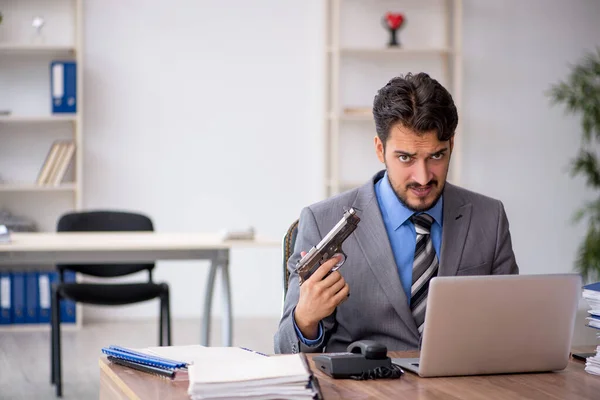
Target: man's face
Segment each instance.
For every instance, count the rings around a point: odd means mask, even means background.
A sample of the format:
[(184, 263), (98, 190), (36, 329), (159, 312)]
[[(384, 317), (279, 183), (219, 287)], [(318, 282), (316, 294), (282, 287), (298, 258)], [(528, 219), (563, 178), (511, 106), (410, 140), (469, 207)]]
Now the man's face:
[(379, 138), (375, 138), (376, 153), (380, 161), (386, 165), (388, 175), (391, 185), (399, 199), (410, 209), (414, 211), (424, 211), (434, 206), (441, 196), (446, 181), (453, 144), (453, 138), (447, 141), (442, 142), (438, 140), (437, 133), (433, 131), (420, 135), (400, 124), (392, 125), (385, 147)]

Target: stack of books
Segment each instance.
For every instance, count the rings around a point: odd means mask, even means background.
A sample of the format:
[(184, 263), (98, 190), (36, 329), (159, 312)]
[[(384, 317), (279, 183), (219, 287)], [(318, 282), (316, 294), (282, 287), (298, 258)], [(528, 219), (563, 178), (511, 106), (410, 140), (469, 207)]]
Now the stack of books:
[(256, 354), (256, 358), (246, 358), (237, 362), (225, 362), (215, 359), (196, 362), (189, 367), (189, 382), (188, 393), (193, 400), (232, 399), (319, 399), (321, 396), (316, 379), (313, 377), (303, 354), (284, 355), (269, 357)]
[[(583, 297), (591, 308), (588, 311), (587, 326), (597, 330), (596, 338), (600, 338), (600, 282), (595, 283), (584, 286), (583, 291)], [(590, 357), (586, 358), (586, 366), (585, 368), (586, 372), (597, 375), (600, 375), (600, 346), (597, 346), (595, 355)]]
[(56, 186), (60, 184), (65, 177), (70, 164), (74, 158), (76, 147), (74, 141), (70, 140), (58, 140), (53, 143), (40, 170), (36, 183), (39, 185), (52, 185)]

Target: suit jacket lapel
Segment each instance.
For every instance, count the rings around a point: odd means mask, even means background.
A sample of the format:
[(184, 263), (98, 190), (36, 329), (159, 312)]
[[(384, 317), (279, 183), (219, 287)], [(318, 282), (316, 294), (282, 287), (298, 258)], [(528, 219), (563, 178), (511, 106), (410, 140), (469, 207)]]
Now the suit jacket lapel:
[(374, 190), (374, 182), (383, 176), (383, 171), (375, 176), (372, 181), (364, 185), (359, 189), (358, 194), (353, 206), (357, 211), (361, 220), (354, 234), (365, 257), (369, 266), (372, 270), (384, 292), (403, 322), (418, 341), (419, 335), (417, 327), (409, 307), (406, 296), (401, 284), (396, 264)]
[(465, 242), (470, 223), (472, 206), (471, 203), (467, 203), (461, 198), (453, 185), (446, 183), (444, 191), (443, 221), (440, 268), (439, 275), (444, 276), (451, 276), (456, 275), (459, 268)]

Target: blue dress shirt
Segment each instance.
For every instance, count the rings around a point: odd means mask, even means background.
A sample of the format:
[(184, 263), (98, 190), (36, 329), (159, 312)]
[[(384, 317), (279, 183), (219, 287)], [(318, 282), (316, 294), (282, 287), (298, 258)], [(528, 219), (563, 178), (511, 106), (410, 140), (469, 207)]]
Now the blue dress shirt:
[[(415, 213), (409, 209), (400, 201), (392, 188), (386, 171), (383, 177), (375, 185), (375, 193), (394, 257), (402, 286), (407, 298), (408, 304), (410, 305), (412, 278), (412, 271), (416, 241), (416, 230), (410, 218)], [(434, 220), (430, 232), (434, 247), (439, 261), (442, 236), (443, 212), (443, 195), (434, 207), (426, 211)], [(322, 323), (320, 321), (317, 339), (309, 340), (304, 337), (293, 319), (296, 332), (299, 339), (305, 344), (309, 346), (315, 345), (322, 339), (323, 331)]]
[[(402, 286), (410, 305), (412, 278), (412, 271), (416, 241), (416, 230), (410, 218), (415, 213), (409, 209), (399, 200), (390, 183), (386, 172), (383, 177), (375, 185), (375, 191), (388, 237), (398, 270)], [(442, 235), (443, 207), (443, 197), (441, 197), (437, 203), (430, 209), (425, 212), (435, 219), (430, 232), (434, 248), (439, 261)]]
[[(319, 322), (318, 329), (318, 333), (317, 338), (313, 340), (307, 339), (303, 336), (295, 321), (295, 317), (294, 315), (293, 321), (297, 336), (305, 345), (309, 346), (313, 346), (319, 343), (319, 342), (322, 338), (323, 332), (322, 322)], [(295, 309), (294, 308), (293, 314), (295, 313)]]

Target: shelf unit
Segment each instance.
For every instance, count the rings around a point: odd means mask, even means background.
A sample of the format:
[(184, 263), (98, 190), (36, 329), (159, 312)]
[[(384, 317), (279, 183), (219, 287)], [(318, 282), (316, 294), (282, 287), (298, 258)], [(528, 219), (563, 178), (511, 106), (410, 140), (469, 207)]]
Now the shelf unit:
[[(326, 33), (325, 38), (325, 101), (326, 107), (324, 115), (325, 147), (325, 196), (330, 196), (356, 187), (364, 183), (379, 169), (384, 168), (376, 158), (373, 142), (376, 133), (372, 113), (345, 113), (346, 108), (370, 108), (377, 90), (395, 76), (409, 72), (426, 72), (439, 81), (451, 92), (460, 114), (462, 75), (462, 0), (409, 0), (401, 2), (386, 0), (325, 0)], [(381, 19), (387, 11), (404, 13), (406, 24), (398, 31), (401, 47), (387, 47), (388, 33), (381, 24)], [(460, 179), (461, 139), (459, 122), (448, 180), (457, 183)]]
[[(0, 27), (0, 83), (7, 85), (6, 80), (11, 79), (10, 86), (17, 98), (23, 96), (24, 100), (15, 104), (11, 114), (7, 115), (0, 114), (0, 143), (12, 142), (13, 147), (18, 146), (19, 135), (37, 136), (34, 140), (46, 139), (45, 147), (38, 146), (38, 152), (29, 159), (13, 159), (11, 165), (1, 165), (0, 170), (3, 180), (0, 184), (0, 193), (19, 193), (26, 197), (28, 192), (67, 192), (72, 196), (69, 203), (60, 208), (60, 212), (80, 209), (82, 205), (83, 128), (83, 41), (82, 34), (83, 0), (54, 0), (42, 2), (34, 0), (6, 0), (0, 3), (3, 8), (4, 20)], [(49, 60), (74, 60), (77, 64), (77, 114), (51, 114), (49, 79)], [(75, 141), (76, 149), (70, 180), (57, 186), (35, 184), (36, 174), (42, 166), (49, 147), (48, 142), (55, 134)], [(43, 28), (43, 42), (32, 42), (30, 35), (34, 28), (30, 27), (31, 18), (36, 15), (43, 16), (46, 22)], [(40, 231), (54, 231), (57, 215), (53, 214), (46, 222), (40, 222)], [(11, 178), (21, 161), (29, 166), (29, 174), (25, 177)], [(28, 72), (15, 76), (11, 74), (10, 68), (15, 66), (14, 60), (19, 61), (16, 65)], [(9, 90), (9, 99), (0, 97), (0, 109), (12, 108)], [(0, 198), (0, 207), (8, 207), (20, 199)], [(28, 103), (33, 103), (32, 109), (28, 109)], [(18, 210), (26, 215), (28, 210)], [(2, 75), (6, 77), (3, 82)]]
[[(32, 219), (40, 231), (55, 231), (58, 218), (62, 213), (82, 209), (83, 162), (83, 0), (1, 0), (0, 8), (4, 18), (0, 26), (0, 110), (10, 110), (11, 114), (0, 114), (0, 209), (4, 208), (16, 215), (21, 215)], [(77, 114), (53, 114), (51, 110), (50, 79), (50, 63), (54, 60), (75, 61), (77, 66)], [(39, 185), (36, 180), (53, 140), (73, 140), (76, 150), (67, 175), (62, 183)], [(0, 331), (29, 330), (48, 330), (47, 324), (14, 324), (0, 326)], [(43, 37), (32, 39), (35, 35), (31, 22), (36, 15), (44, 18)], [(75, 325), (65, 324), (66, 329), (81, 327), (82, 307), (77, 303)], [(17, 265), (7, 269), (20, 269)]]

